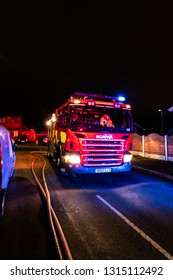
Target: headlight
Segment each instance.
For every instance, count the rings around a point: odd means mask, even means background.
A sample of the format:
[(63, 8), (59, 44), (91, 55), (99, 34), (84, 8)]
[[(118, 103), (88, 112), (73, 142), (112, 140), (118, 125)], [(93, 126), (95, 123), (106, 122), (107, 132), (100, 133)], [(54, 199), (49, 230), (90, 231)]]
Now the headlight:
[(76, 155), (72, 154), (74, 155), (66, 155), (65, 158), (65, 162), (71, 164), (80, 164), (80, 156)]
[(131, 162), (132, 158), (132, 154), (131, 153), (127, 153), (125, 154), (124, 155), (124, 162)]

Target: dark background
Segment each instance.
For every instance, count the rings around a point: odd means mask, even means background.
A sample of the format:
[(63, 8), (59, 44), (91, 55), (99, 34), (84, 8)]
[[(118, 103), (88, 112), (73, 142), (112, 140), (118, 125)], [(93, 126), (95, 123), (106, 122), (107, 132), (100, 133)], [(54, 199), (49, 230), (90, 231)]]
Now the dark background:
[(173, 106), (173, 22), (171, 1), (108, 1), (101, 3), (101, 1), (23, 1), (1, 0), (0, 7), (0, 116), (23, 115), (25, 125), (32, 128), (41, 129), (57, 107), (67, 100), (73, 92), (79, 91), (112, 95), (122, 92), (127, 96), (127, 102), (131, 103), (135, 121), (142, 126), (160, 126), (161, 116), (157, 109), (163, 109), (164, 125), (172, 128), (173, 114), (166, 110)]

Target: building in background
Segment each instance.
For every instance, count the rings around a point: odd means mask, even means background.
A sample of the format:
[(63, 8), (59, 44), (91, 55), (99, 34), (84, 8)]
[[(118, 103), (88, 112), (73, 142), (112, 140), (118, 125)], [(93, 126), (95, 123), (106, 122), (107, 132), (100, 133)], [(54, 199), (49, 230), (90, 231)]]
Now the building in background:
[(25, 135), (28, 137), (28, 141), (31, 142), (35, 142), (36, 140), (36, 134), (34, 129), (30, 129), (24, 125), (23, 124), (23, 120), (22, 116), (2, 116), (4, 117), (0, 117), (0, 125), (2, 125), (8, 129), (10, 133), (12, 139), (16, 140), (20, 135)]
[(30, 143), (34, 143), (40, 144), (42, 145), (47, 144), (47, 131), (39, 132), (37, 132), (33, 129), (28, 128), (28, 127), (23, 124), (23, 120), (22, 116), (2, 116), (4, 117), (0, 117), (0, 125), (2, 125), (9, 130), (11, 137), (14, 141), (19, 143), (18, 139), (21, 138), (22, 135), (25, 135)]

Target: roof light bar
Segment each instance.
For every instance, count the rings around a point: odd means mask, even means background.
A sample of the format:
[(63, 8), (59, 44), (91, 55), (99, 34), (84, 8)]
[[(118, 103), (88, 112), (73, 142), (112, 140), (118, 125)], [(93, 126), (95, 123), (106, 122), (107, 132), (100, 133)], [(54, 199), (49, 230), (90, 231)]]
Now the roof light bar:
[(123, 96), (119, 96), (116, 98), (118, 102), (124, 102), (125, 101), (125, 97)]

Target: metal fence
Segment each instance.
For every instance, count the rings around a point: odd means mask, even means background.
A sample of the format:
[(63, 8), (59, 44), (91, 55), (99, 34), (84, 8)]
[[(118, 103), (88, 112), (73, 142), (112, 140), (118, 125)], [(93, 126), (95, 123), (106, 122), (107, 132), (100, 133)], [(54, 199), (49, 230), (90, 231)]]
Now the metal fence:
[(152, 133), (146, 136), (142, 135), (142, 136), (134, 132), (133, 137), (133, 144), (134, 146), (132, 150), (132, 154), (135, 155), (140, 155), (140, 156), (169, 161), (173, 161), (173, 135), (171, 136), (166, 135), (162, 136), (158, 135), (160, 134)]

